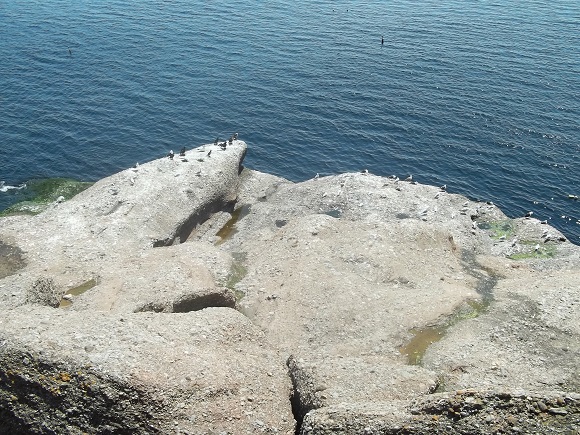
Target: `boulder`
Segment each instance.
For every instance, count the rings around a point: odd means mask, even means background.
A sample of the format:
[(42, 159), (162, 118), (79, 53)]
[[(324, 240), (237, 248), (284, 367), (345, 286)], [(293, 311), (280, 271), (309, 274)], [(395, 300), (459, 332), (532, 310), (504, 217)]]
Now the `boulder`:
[(387, 433), (422, 434), (470, 434), (481, 435), (503, 433), (530, 433), (537, 434), (574, 433), (578, 428), (578, 418), (580, 414), (580, 395), (576, 393), (545, 392), (540, 394), (523, 391), (503, 391), (460, 390), (446, 393), (437, 393), (405, 401), (373, 402), (362, 405), (358, 403), (338, 405), (313, 411), (306, 415), (300, 431), (300, 435), (313, 434), (317, 435), (338, 434), (383, 434)]
[[(183, 158), (155, 160), (123, 171), (99, 181), (70, 200), (57, 204), (35, 217), (23, 216), (3, 218), (0, 241), (21, 251), (26, 266), (19, 271), (18, 277), (10, 279), (10, 293), (17, 296), (3, 297), (12, 307), (26, 302), (26, 297), (29, 287), (40, 278), (54, 280), (55, 291), (64, 294), (70, 288), (99, 276), (100, 285), (107, 285), (107, 280), (120, 281), (126, 274), (119, 266), (129, 258), (137, 256), (153, 247), (162, 247), (185, 241), (193, 229), (213, 213), (229, 207), (236, 199), (241, 166), (247, 147), (243, 141), (236, 141), (224, 151), (209, 145), (188, 151)], [(166, 259), (160, 257), (159, 262), (164, 263)]]
[(293, 433), (294, 421), (289, 404), (291, 385), (284, 365), (275, 352), (266, 346), (263, 334), (241, 314), (229, 308), (209, 308), (193, 313), (174, 314), (136, 313), (115, 314), (60, 310), (43, 307), (24, 306), (3, 313), (0, 329), (0, 433), (42, 433), (186, 433), (195, 434), (218, 433), (240, 434), (251, 433)]

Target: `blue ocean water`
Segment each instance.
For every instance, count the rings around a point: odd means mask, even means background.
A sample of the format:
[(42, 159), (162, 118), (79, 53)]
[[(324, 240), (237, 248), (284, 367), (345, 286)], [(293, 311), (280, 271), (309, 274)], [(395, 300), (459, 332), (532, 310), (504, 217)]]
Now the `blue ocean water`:
[(171, 149), (197, 146), (238, 132), (250, 147), (245, 166), (298, 181), (320, 175), (367, 169), (374, 174), (412, 176), (421, 183), (448, 184), (448, 191), (497, 203), (509, 216), (520, 216), (529, 211), (563, 231), (574, 243), (580, 243), (580, 202), (568, 197), (580, 194), (580, 3), (576, 0), (537, 1), (461, 0), (280, 1), (229, 0), (214, 2), (183, 0), (13, 0), (0, 2), (0, 182), (0, 209), (18, 200), (25, 190), (7, 189), (35, 178), (71, 177), (91, 182), (134, 164), (163, 156)]

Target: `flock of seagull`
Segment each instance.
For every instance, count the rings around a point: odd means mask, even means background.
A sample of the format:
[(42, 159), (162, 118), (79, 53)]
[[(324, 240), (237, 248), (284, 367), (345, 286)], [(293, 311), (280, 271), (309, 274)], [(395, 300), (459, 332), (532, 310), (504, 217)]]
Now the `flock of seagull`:
[[(224, 151), (226, 150), (228, 145), (232, 145), (234, 141), (238, 139), (238, 133), (234, 133), (229, 139), (221, 143), (218, 136), (215, 140), (213, 145), (218, 146)], [(170, 150), (167, 156), (170, 160), (173, 160), (175, 155), (173, 150)], [(179, 157), (185, 157), (186, 148), (184, 146), (180, 152)], [(211, 157), (212, 149), (207, 153), (206, 157)], [(182, 161), (188, 161), (186, 160), (182, 158)]]
[[(394, 175), (387, 177), (389, 180), (393, 180), (397, 186), (395, 188), (398, 192), (402, 189), (398, 186), (398, 182), (401, 181), (407, 182), (411, 184), (418, 184), (413, 178), (412, 173), (402, 181), (398, 176)], [(439, 187), (440, 191), (435, 195), (435, 199), (439, 198), (441, 193), (447, 191), (447, 183)], [(527, 220), (533, 216), (533, 211), (528, 211), (524, 216)], [(369, 173), (368, 169), (364, 169), (360, 172), (364, 175), (368, 175)], [(320, 174), (316, 173), (313, 180), (317, 180), (320, 178)], [(578, 197), (573, 195), (569, 195), (569, 198), (573, 199), (577, 199)], [(548, 224), (547, 220), (542, 220), (544, 221), (540, 221), (541, 224)], [(489, 201), (486, 203), (489, 205), (493, 205), (493, 202)]]

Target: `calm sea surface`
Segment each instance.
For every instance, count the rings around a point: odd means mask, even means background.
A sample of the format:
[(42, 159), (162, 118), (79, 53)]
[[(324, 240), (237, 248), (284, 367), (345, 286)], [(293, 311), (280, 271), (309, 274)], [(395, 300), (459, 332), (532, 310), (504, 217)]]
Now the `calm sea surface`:
[(421, 183), (448, 185), (448, 191), (495, 202), (511, 217), (531, 211), (540, 219), (547, 219), (576, 243), (580, 243), (580, 201), (568, 197), (580, 194), (580, 2), (576, 0), (526, 1), (475, 0), (287, 1), (97, 0), (0, 0), (0, 209), (20, 199), (22, 191), (7, 188), (37, 178), (64, 177), (93, 181), (135, 164), (163, 156), (170, 150), (197, 146), (238, 132), (250, 147), (245, 166), (296, 180), (366, 168), (377, 175), (411, 175)]

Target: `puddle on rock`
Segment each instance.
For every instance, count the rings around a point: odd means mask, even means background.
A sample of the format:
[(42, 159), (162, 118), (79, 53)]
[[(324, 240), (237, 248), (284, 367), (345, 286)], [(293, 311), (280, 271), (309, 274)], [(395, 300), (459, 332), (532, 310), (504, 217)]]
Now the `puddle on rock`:
[(276, 219), (275, 224), (277, 228), (281, 228), (287, 224), (289, 222), (286, 220), (277, 220)]
[(336, 218), (340, 218), (342, 214), (342, 210), (338, 209), (334, 209), (325, 212), (323, 213), (331, 217)]
[(419, 365), (424, 354), (430, 345), (438, 341), (443, 337), (447, 327), (445, 324), (440, 326), (420, 328), (411, 330), (414, 336), (407, 344), (399, 349), (400, 353), (407, 356), (407, 363), (410, 365)]
[[(84, 293), (90, 289), (96, 286), (98, 283), (97, 279), (93, 278), (93, 279), (87, 281), (78, 286), (72, 288), (67, 291), (64, 295), (70, 295), (74, 297), (78, 296)], [(69, 299), (62, 298), (58, 308), (64, 308), (68, 307), (73, 304)]]
[(236, 224), (237, 226), (238, 221), (249, 214), (251, 207), (250, 205), (243, 205), (237, 209), (233, 211), (232, 216), (220, 230), (215, 234), (220, 238), (216, 245), (220, 245), (237, 233)]
[(446, 321), (438, 325), (413, 329), (410, 331), (414, 336), (407, 344), (399, 348), (400, 353), (407, 356), (407, 363), (411, 365), (420, 365), (423, 357), (428, 347), (432, 344), (442, 339), (448, 329), (463, 320), (477, 317), (486, 311), (493, 300), (493, 289), (497, 283), (500, 277), (490, 269), (483, 266), (476, 261), (475, 254), (468, 251), (463, 251), (462, 255), (465, 271), (478, 280), (475, 289), (482, 299), (477, 300), (469, 300), (452, 314)]
[(23, 255), (23, 251), (18, 247), (3, 243), (4, 242), (0, 241), (0, 280), (8, 276), (15, 274), (19, 270), (23, 268), (26, 264)]
[(489, 305), (490, 300), (487, 303), (481, 300), (468, 300), (466, 304), (458, 309), (443, 323), (438, 325), (412, 329), (413, 338), (405, 345), (399, 348), (400, 353), (407, 356), (407, 364), (412, 365), (420, 365), (423, 357), (428, 347), (432, 344), (439, 341), (444, 337), (447, 330), (452, 326), (463, 320), (476, 317), (486, 310)]

